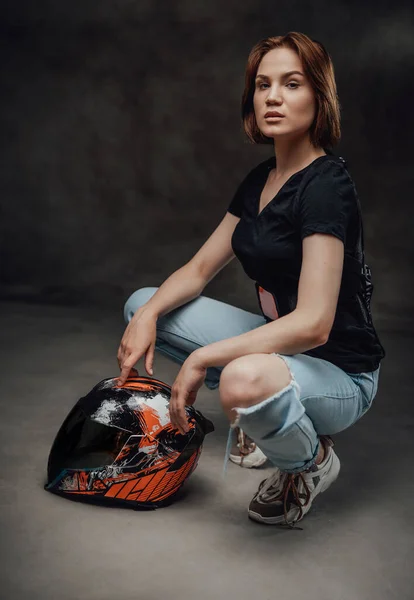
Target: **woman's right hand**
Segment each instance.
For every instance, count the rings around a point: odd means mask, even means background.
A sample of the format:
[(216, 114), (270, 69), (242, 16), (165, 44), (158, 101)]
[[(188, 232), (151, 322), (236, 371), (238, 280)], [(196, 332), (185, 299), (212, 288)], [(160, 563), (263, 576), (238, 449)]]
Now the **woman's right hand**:
[(117, 385), (122, 386), (127, 379), (130, 371), (142, 356), (146, 353), (145, 363), (145, 367), (148, 374), (153, 375), (153, 365), (156, 337), (156, 328), (157, 318), (152, 314), (138, 309), (128, 324), (121, 340), (117, 355), (118, 362), (121, 373), (117, 381)]

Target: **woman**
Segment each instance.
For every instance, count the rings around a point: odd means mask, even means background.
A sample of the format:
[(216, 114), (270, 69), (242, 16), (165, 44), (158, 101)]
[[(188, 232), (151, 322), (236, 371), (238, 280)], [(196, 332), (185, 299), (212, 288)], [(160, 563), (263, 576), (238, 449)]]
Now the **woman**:
[[(154, 348), (182, 364), (171, 391), (170, 414), (172, 423), (182, 432), (187, 430), (184, 404), (193, 404), (203, 381), (211, 389), (219, 388), (220, 399), (231, 428), (238, 430), (238, 453), (233, 449), (232, 458), (236, 461), (250, 449), (256, 456), (247, 466), (258, 465), (265, 456), (278, 468), (260, 485), (249, 506), (248, 516), (263, 523), (293, 525), (307, 514), (315, 497), (336, 479), (341, 467), (330, 436), (347, 428), (367, 412), (377, 392), (380, 364), (385, 352), (374, 329), (370, 308), (371, 283), (364, 265), (362, 224), (355, 187), (343, 160), (330, 151), (340, 138), (340, 114), (332, 62), (323, 45), (301, 33), (293, 32), (260, 41), (249, 54), (241, 113), (246, 134), (253, 143), (273, 143), (275, 154), (251, 170), (239, 186), (221, 223), (193, 258), (158, 287), (138, 289), (125, 304), (125, 318), (128, 323), (119, 348), (120, 384), (124, 383), (132, 366), (145, 354), (146, 371), (152, 375)], [(200, 295), (204, 286), (237, 255), (246, 273), (255, 283), (261, 316)]]

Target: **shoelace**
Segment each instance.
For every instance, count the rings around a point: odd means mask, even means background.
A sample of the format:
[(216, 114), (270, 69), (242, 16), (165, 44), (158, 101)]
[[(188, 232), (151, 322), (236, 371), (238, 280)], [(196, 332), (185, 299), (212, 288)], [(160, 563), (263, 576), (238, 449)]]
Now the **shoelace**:
[(248, 436), (238, 427), (230, 427), (229, 430), (222, 473), (222, 477), (224, 480), (226, 473), (228, 460), (230, 455), (233, 437), (234, 433), (234, 429), (237, 429), (237, 443), (239, 444), (239, 448), (241, 456), (241, 463), (243, 462), (243, 458), (250, 453), (256, 448), (255, 442)]
[[(311, 497), (311, 493), (306, 483), (302, 473), (291, 473), (287, 475), (283, 488), (284, 508), (284, 516), (287, 525), (291, 528), (304, 529), (297, 526), (296, 522), (302, 518), (303, 512), (302, 507), (307, 506)], [(287, 504), (288, 494), (291, 489), (294, 497), (294, 502), (299, 508), (299, 513), (297, 517), (290, 522), (287, 519)], [(302, 504), (299, 494), (299, 490), (296, 483), (301, 478), (306, 494), (305, 500)]]
[(255, 450), (256, 446), (255, 442), (248, 436), (244, 432), (241, 428), (238, 428), (237, 437), (237, 441), (241, 458), (241, 466), (243, 463), (244, 457), (246, 456)]
[[(287, 473), (279, 471), (262, 482), (263, 486), (259, 490), (259, 496), (264, 501), (283, 500), (284, 508), (284, 515), (286, 524), (291, 528), (303, 529), (295, 525), (299, 521), (303, 514), (302, 507), (307, 505), (310, 501), (311, 493), (307, 485), (301, 472), (297, 473)], [(293, 496), (294, 502), (299, 508), (299, 515), (289, 523), (287, 517), (288, 510), (287, 505), (289, 493)], [(306, 495), (305, 501), (302, 504), (297, 483), (300, 478), (302, 480)], [(284, 479), (282, 491), (280, 489), (280, 482), (283, 477)]]
[[(311, 497), (311, 493), (305, 480), (303, 473), (311, 472), (312, 468), (302, 472), (292, 473), (277, 472), (262, 482), (264, 484), (261, 489), (259, 485), (259, 495), (265, 501), (283, 499), (284, 507), (284, 515), (286, 524), (291, 528), (302, 529), (295, 524), (302, 518), (303, 512), (303, 507), (307, 506)], [(287, 502), (290, 491), (293, 496), (293, 503), (297, 505), (299, 509), (299, 513), (296, 518), (289, 522), (287, 518)], [(301, 501), (298, 485), (299, 480), (303, 480), (302, 481), (306, 496), (303, 504)], [(332, 438), (329, 435), (319, 436), (325, 443), (326, 448), (334, 445)], [(280, 479), (285, 477), (282, 490), (279, 489)]]

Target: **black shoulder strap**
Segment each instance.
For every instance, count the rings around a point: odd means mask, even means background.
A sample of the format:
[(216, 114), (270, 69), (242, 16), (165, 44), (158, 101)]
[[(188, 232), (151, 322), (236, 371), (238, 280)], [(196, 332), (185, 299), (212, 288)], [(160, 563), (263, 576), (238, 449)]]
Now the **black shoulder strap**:
[(356, 251), (356, 256), (359, 261), (365, 266), (364, 245), (364, 240), (363, 223), (361, 207), (359, 198), (356, 189), (355, 185), (351, 177), (347, 168), (347, 163), (343, 157), (338, 157), (348, 174), (352, 183), (355, 196), (357, 203), (357, 207), (359, 219), (359, 224), (360, 228), (357, 242)]

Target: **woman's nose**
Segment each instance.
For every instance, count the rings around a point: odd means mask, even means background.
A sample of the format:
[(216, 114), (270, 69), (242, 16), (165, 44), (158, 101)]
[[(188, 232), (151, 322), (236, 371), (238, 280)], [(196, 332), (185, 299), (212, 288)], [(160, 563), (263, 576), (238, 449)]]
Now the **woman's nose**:
[(276, 90), (270, 90), (266, 100), (267, 102), (272, 101), (270, 102), (275, 102), (280, 103), (282, 99), (281, 96), (280, 92)]

